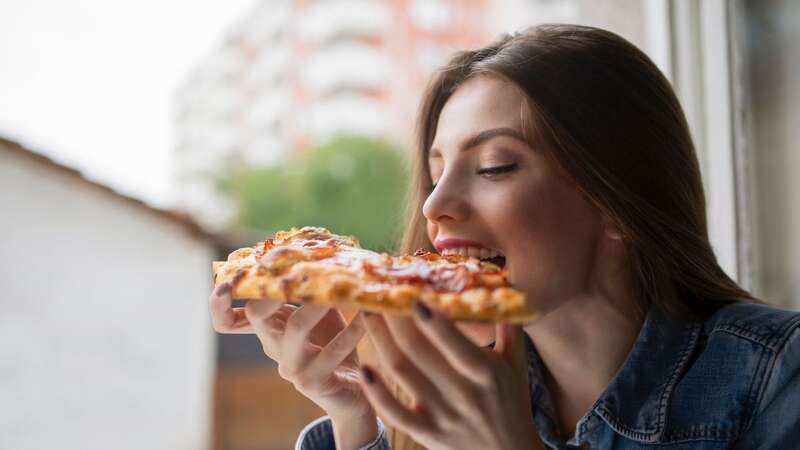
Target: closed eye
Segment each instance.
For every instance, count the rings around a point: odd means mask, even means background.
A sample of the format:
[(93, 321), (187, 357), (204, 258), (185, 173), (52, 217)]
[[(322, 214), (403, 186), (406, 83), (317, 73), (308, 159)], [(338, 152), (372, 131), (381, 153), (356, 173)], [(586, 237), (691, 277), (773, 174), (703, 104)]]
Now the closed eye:
[[(477, 174), (486, 176), (491, 177), (504, 173), (511, 172), (517, 169), (518, 165), (517, 163), (513, 163), (507, 165), (478, 169)], [(434, 189), (436, 188), (437, 182), (433, 182), (431, 188)]]
[(508, 172), (510, 172), (516, 169), (518, 165), (517, 163), (513, 163), (506, 165), (480, 169), (476, 172), (481, 175), (488, 175), (490, 176)]

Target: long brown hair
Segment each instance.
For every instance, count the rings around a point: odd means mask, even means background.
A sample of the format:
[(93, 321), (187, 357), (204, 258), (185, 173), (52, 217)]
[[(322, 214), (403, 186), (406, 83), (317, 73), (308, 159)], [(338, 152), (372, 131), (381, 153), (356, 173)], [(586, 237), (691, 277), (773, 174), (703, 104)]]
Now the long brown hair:
[[(422, 98), (417, 115), (415, 148), (411, 156), (411, 177), (407, 203), (407, 220), (398, 250), (408, 254), (421, 247), (434, 251), (428, 238), (421, 206), (432, 190), (427, 158), (444, 104), (463, 81), (478, 76), (496, 76), (514, 83), (525, 97), (525, 135), (532, 145), (546, 150), (551, 158), (599, 209), (619, 225), (641, 302), (639, 313), (656, 304), (679, 321), (701, 320), (724, 305), (745, 299), (756, 301), (720, 268), (708, 239), (705, 200), (698, 160), (683, 111), (667, 79), (646, 55), (629, 42), (614, 33), (586, 26), (550, 24), (503, 36), (484, 48), (458, 52), (432, 76)], [(401, 433), (394, 432), (394, 450), (421, 448)]]

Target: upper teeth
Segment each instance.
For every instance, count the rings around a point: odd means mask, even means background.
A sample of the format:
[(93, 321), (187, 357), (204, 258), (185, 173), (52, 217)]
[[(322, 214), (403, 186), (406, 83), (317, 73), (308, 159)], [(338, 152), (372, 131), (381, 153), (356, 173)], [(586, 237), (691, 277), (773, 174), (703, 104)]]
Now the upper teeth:
[(447, 248), (442, 250), (441, 255), (460, 255), (473, 257), (481, 259), (486, 259), (504, 255), (500, 252), (495, 250), (485, 248), (467, 247), (461, 247), (457, 248)]

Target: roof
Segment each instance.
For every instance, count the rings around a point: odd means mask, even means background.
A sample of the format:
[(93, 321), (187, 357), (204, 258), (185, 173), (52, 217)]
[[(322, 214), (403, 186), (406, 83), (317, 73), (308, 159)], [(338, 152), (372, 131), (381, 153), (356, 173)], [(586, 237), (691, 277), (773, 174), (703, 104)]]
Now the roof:
[(71, 177), (88, 187), (102, 192), (143, 211), (157, 216), (163, 219), (180, 225), (192, 235), (198, 238), (208, 240), (215, 245), (219, 245), (219, 236), (202, 227), (188, 213), (172, 209), (164, 209), (150, 205), (139, 199), (123, 194), (104, 184), (86, 178), (80, 171), (54, 161), (48, 157), (27, 148), (16, 142), (0, 137), (0, 151), (9, 152), (40, 165), (45, 168)]

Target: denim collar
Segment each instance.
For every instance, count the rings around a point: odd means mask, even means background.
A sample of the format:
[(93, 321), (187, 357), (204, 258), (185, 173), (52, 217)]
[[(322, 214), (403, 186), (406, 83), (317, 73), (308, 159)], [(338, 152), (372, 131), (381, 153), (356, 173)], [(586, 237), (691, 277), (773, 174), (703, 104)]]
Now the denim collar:
[[(697, 344), (703, 323), (679, 323), (669, 319), (658, 307), (651, 307), (634, 344), (623, 365), (592, 407), (578, 423), (575, 437), (580, 441), (587, 430), (590, 416), (596, 414), (620, 435), (641, 442), (657, 442), (664, 432), (668, 405), (673, 388), (684, 371)], [(544, 441), (554, 448), (562, 448), (561, 440), (556, 436), (558, 424), (555, 408), (552, 398), (544, 383), (544, 366), (530, 338), (525, 334), (526, 345), (528, 352), (528, 374), (534, 420)]]

